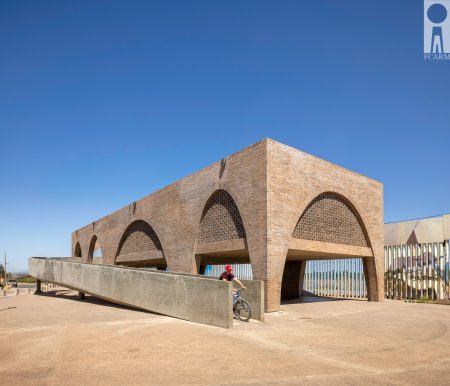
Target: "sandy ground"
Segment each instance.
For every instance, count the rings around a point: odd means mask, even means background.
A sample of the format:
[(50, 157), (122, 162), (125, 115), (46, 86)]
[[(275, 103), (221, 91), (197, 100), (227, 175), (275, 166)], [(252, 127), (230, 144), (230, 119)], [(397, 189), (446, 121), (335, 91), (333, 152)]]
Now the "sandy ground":
[(89, 297), (84, 301), (77, 301), (75, 292), (63, 291), (45, 296), (28, 295), (0, 298), (0, 379), (4, 384), (25, 385), (96, 385), (127, 384), (182, 385), (233, 384), (250, 385), (305, 384), (338, 385), (385, 384), (406, 385), (450, 384), (450, 306), (418, 304), (389, 301), (378, 303), (346, 300), (283, 304), (281, 312), (266, 314), (266, 322), (235, 323), (234, 327), (228, 330), (205, 326), (118, 306)]

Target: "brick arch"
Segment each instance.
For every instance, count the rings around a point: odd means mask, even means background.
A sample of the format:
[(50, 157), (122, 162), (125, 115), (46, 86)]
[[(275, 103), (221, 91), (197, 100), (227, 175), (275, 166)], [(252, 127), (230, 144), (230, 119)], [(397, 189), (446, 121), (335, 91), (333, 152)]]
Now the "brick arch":
[(366, 229), (359, 213), (349, 200), (343, 196), (335, 192), (323, 192), (315, 197), (307, 206), (300, 217), (293, 232), (292, 237), (296, 238), (356, 246), (370, 247), (370, 241)]
[(118, 246), (115, 258), (119, 256), (128, 255), (128, 256), (140, 254), (143, 255), (156, 251), (163, 253), (162, 245), (157, 235), (151, 226), (143, 220), (137, 220), (129, 224), (122, 236)]
[(74, 253), (74, 257), (79, 257), (81, 258), (82, 256), (82, 252), (81, 247), (79, 242), (77, 242), (75, 248)]
[(246, 238), (246, 234), (243, 221), (239, 210), (232, 196), (226, 190), (220, 189), (213, 193), (207, 202), (203, 210), (200, 222), (200, 228), (198, 236), (198, 243), (203, 243), (221, 241), (225, 240)]
[(88, 255), (87, 260), (88, 262), (92, 262), (94, 257), (95, 248), (98, 243), (100, 249), (101, 251), (101, 245), (96, 235), (94, 235), (91, 239), (91, 241), (89, 247)]

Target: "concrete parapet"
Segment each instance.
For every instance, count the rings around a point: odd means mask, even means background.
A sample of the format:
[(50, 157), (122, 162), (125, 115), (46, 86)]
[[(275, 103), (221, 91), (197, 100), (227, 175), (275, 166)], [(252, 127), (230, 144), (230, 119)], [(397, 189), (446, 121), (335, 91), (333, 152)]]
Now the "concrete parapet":
[[(255, 280), (239, 280), (244, 284), (246, 288), (242, 295), (242, 298), (247, 301), (250, 305), (252, 311), (251, 318), (255, 320), (264, 321), (264, 282)], [(235, 288), (239, 288), (238, 284), (233, 280), (233, 284)]]
[[(232, 286), (230, 282), (221, 281), (200, 276), (180, 275), (174, 273), (113, 266), (81, 263), (53, 259), (37, 258), (31, 257), (29, 261), (29, 274), (37, 279), (66, 287), (116, 303), (130, 306), (190, 321), (229, 329), (233, 325), (232, 312)], [(257, 293), (257, 283), (254, 290), (251, 285), (252, 293)]]

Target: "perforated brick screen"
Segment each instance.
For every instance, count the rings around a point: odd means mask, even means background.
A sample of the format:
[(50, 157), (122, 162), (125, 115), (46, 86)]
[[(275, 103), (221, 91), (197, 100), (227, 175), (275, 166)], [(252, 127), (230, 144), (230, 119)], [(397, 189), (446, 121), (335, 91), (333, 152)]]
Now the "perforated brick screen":
[(226, 240), (242, 238), (246, 237), (244, 226), (238, 209), (233, 199), (226, 191), (220, 190), (213, 197), (209, 202), (206, 208), (206, 211), (202, 219), (199, 238), (200, 243)]
[(293, 233), (293, 237), (302, 239), (313, 240), (357, 246), (369, 246), (360, 223), (352, 208), (343, 198), (336, 194), (330, 193), (324, 193), (315, 198), (308, 206), (299, 220)]
[(153, 230), (150, 225), (143, 221), (136, 221), (126, 230), (122, 238), (121, 246), (119, 250), (119, 255), (125, 255), (138, 253), (142, 253), (148, 251), (162, 250), (160, 242), (156, 234)]

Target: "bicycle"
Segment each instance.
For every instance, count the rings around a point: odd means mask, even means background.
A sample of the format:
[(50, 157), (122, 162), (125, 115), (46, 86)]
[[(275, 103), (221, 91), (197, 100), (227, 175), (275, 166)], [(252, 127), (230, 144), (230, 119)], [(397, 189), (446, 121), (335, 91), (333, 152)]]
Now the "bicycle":
[(238, 289), (233, 295), (233, 313), (234, 317), (235, 317), (242, 321), (248, 321), (251, 317), (251, 308), (248, 302), (242, 299), (241, 295), (242, 289)]

